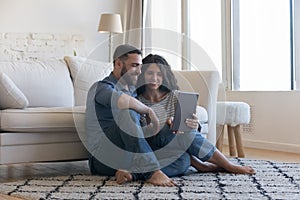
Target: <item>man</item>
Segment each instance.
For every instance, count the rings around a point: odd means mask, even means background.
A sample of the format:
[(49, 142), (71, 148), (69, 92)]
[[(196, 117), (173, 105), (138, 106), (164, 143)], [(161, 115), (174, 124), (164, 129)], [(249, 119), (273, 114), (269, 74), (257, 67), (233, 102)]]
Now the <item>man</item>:
[(110, 75), (92, 86), (89, 92), (87, 100), (87, 114), (86, 119), (88, 142), (87, 148), (90, 154), (89, 161), (90, 170), (92, 174), (105, 175), (111, 176), (115, 175), (117, 183), (121, 184), (129, 181), (140, 180), (144, 180), (154, 185), (163, 186), (173, 186), (176, 184), (167, 175), (160, 170), (160, 167), (155, 155), (144, 137), (142, 129), (139, 121), (141, 113), (149, 116), (154, 134), (159, 133), (159, 122), (157, 117), (152, 109), (135, 99), (135, 87), (138, 77), (141, 72), (142, 58), (140, 50), (133, 46), (125, 44), (117, 47), (113, 56), (113, 60), (114, 68)]

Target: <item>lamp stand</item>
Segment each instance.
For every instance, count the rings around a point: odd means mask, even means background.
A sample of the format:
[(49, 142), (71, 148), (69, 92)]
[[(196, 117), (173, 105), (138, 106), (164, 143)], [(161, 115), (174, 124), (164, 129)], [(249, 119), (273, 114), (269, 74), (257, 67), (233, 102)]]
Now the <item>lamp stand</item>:
[(109, 45), (108, 43), (109, 49), (109, 57), (108, 61), (111, 62), (113, 61), (112, 48), (113, 41), (112, 34), (117, 33), (122, 33), (122, 27), (121, 18), (120, 14), (119, 14), (103, 13), (105, 14), (101, 14), (100, 20), (98, 28), (98, 32), (109, 33)]
[(113, 33), (109, 32), (109, 64), (112, 60), (111, 56), (112, 58), (112, 34)]

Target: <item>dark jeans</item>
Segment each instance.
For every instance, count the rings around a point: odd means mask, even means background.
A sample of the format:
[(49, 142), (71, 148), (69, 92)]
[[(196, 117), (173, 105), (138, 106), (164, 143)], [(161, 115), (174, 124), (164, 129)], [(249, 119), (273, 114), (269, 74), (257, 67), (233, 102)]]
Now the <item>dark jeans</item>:
[(167, 175), (171, 177), (184, 173), (190, 165), (190, 158), (188, 154), (184, 152), (180, 155), (175, 156), (174, 162), (170, 163), (167, 165), (161, 166), (159, 160), (157, 160), (156, 155), (151, 148), (145, 138), (139, 120), (139, 114), (132, 110), (120, 110), (115, 116), (115, 124), (112, 126), (103, 130), (104, 134), (98, 136), (103, 140), (99, 151), (92, 152), (89, 159), (89, 165), (92, 174), (106, 175), (111, 176), (115, 175), (116, 169), (123, 169), (132, 172), (134, 180), (146, 180), (151, 176), (153, 171), (160, 169)]

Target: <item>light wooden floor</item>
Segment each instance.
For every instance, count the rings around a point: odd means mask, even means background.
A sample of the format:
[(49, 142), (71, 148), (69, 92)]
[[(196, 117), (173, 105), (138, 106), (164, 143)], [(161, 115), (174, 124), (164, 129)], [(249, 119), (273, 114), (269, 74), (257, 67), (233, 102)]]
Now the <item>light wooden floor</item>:
[[(283, 152), (269, 150), (265, 150), (248, 148), (244, 148), (245, 153), (245, 157), (251, 159), (260, 159), (264, 160), (288, 162), (293, 162), (300, 163), (300, 154), (295, 153)], [(227, 156), (229, 156), (229, 151), (228, 146), (224, 146), (224, 148), (223, 153)]]
[[(54, 176), (74, 174), (84, 174), (89, 173), (88, 163), (85, 159), (84, 161), (62, 162), (33, 163), (16, 164), (6, 165), (0, 165), (0, 182), (5, 182), (23, 179), (34, 176)], [(257, 159), (261, 159), (277, 161), (296, 162), (300, 163), (300, 154), (287, 153), (283, 152), (280, 152), (265, 150), (249, 149), (245, 149), (246, 158)], [(228, 157), (228, 149), (225, 145), (223, 152)]]
[(62, 175), (77, 174), (85, 174), (89, 173), (88, 163), (86, 159), (82, 161), (62, 162), (56, 162), (34, 163), (13, 164), (7, 165), (0, 165), (0, 182), (5, 182), (23, 179), (34, 176), (35, 177), (58, 176)]

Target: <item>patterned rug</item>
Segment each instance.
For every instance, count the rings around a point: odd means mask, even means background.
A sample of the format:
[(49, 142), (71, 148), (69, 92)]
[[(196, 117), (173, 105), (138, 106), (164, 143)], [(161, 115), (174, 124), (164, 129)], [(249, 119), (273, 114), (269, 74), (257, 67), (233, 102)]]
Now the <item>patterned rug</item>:
[(243, 165), (249, 165), (254, 167), (257, 173), (254, 175), (239, 175), (224, 173), (190, 173), (184, 176), (174, 178), (178, 185), (177, 187), (156, 187), (146, 183), (140, 182), (134, 182), (121, 185), (116, 184), (113, 177), (96, 176), (86, 175), (75, 175), (55, 177), (39, 178), (35, 178), (0, 184), (0, 193), (7, 194), (11, 196), (20, 197), (26, 199), (214, 199), (257, 199), (261, 200), (280, 199), (289, 199), (300, 200), (300, 164), (294, 163), (272, 162), (271, 161), (242, 159), (235, 158), (230, 160), (236, 163)]

